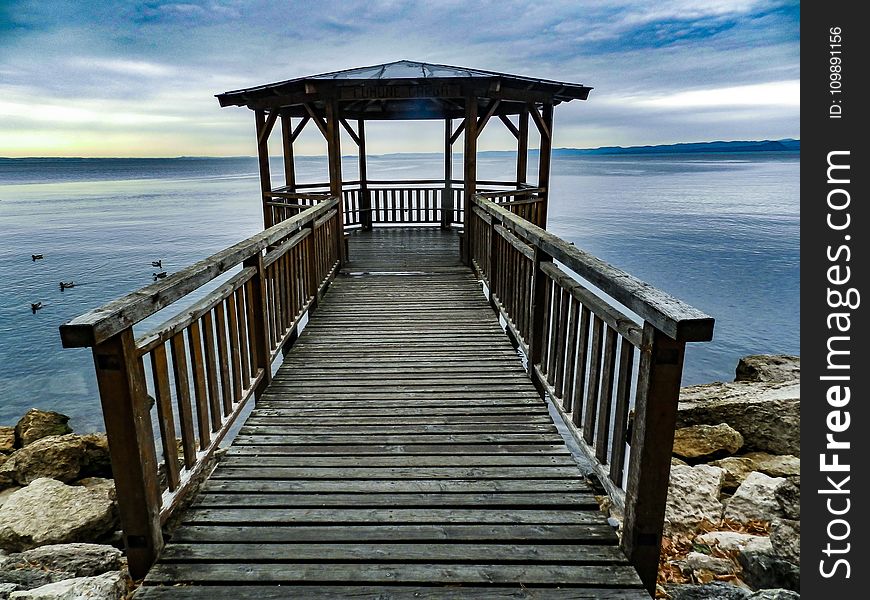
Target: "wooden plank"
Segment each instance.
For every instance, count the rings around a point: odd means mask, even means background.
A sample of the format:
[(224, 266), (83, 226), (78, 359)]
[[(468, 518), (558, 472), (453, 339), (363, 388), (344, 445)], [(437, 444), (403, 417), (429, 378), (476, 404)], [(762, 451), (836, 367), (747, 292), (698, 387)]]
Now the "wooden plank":
[(192, 565), (181, 563), (160, 563), (149, 573), (151, 584), (181, 582), (223, 583), (229, 581), (253, 583), (277, 582), (288, 584), (304, 582), (345, 583), (368, 582), (394, 585), (406, 583), (431, 585), (435, 582), (451, 583), (478, 582), (490, 585), (522, 583), (526, 585), (616, 586), (631, 587), (638, 586), (637, 575), (631, 567), (619, 565), (541, 565), (455, 564), (433, 563), (424, 564), (360, 563), (300, 564), (285, 563), (245, 564), (199, 563)]
[[(415, 456), (392, 456), (368, 457), (365, 461), (366, 467), (449, 467), (472, 466), (504, 466), (508, 467), (525, 466), (577, 466), (572, 457), (565, 455), (512, 455), (497, 454), (466, 456), (462, 455), (444, 456), (431, 455)], [(353, 456), (320, 457), (300, 456), (262, 456), (228, 455), (221, 462), (221, 467), (252, 467), (256, 468), (289, 467), (358, 467), (360, 463), (359, 457)]]
[(597, 523), (581, 524), (487, 524), (433, 524), (419, 523), (408, 525), (389, 524), (369, 525), (297, 525), (290, 527), (278, 527), (267, 525), (183, 525), (173, 534), (173, 540), (182, 543), (284, 543), (325, 542), (344, 543), (417, 541), (423, 543), (505, 541), (522, 542), (547, 541), (553, 543), (571, 543), (616, 544), (616, 537), (611, 527), (602, 521)]
[[(377, 598), (381, 600), (464, 600), (468, 598), (484, 598), (492, 600), (539, 600), (544, 597), (550, 600), (648, 600), (648, 595), (640, 590), (601, 588), (542, 588), (519, 586), (500, 588), (489, 586), (481, 587), (466, 585), (458, 587), (368, 586), (360, 585), (336, 586), (298, 585), (293, 588), (294, 596), (308, 600), (320, 600), (340, 598)], [(170, 587), (161, 586), (140, 588), (137, 592), (137, 600), (212, 600), (216, 598), (231, 598), (241, 600), (287, 600), (287, 586), (245, 585), (222, 586), (218, 585)]]
[(185, 340), (183, 334), (179, 333), (170, 340), (170, 347), (176, 394), (176, 405), (178, 409), (181, 438), (185, 467), (191, 469), (196, 461), (196, 438), (190, 401), (190, 382), (186, 356)]
[(420, 507), (435, 506), (445, 508), (459, 508), (464, 507), (520, 509), (529, 507), (563, 509), (571, 507), (577, 510), (598, 510), (599, 506), (593, 495), (559, 492), (535, 492), (529, 493), (516, 492), (502, 493), (441, 493), (437, 492), (396, 494), (379, 492), (315, 494), (295, 493), (290, 494), (282, 493), (233, 493), (229, 494), (213, 493), (200, 494), (192, 506), (206, 508), (255, 506), (267, 508), (278, 508), (291, 506), (295, 508), (337, 506), (351, 506), (359, 508), (382, 507)]
[(174, 544), (168, 547), (161, 558), (164, 563), (220, 562), (225, 563), (268, 563), (283, 562), (292, 557), (293, 562), (346, 562), (350, 561), (371, 562), (375, 556), (378, 562), (426, 562), (455, 563), (470, 562), (507, 564), (511, 563), (542, 564), (625, 565), (627, 561), (619, 549), (613, 546), (600, 546), (590, 545), (579, 548), (575, 546), (558, 544), (438, 544), (426, 545), (407, 543), (365, 544), (328, 544), (306, 543), (288, 545), (268, 544)]
[(366, 509), (348, 508), (266, 508), (251, 507), (241, 508), (207, 509), (203, 508), (191, 509), (184, 514), (186, 524), (267, 524), (271, 525), (330, 524), (414, 524), (420, 523), (483, 524), (587, 524), (600, 522), (601, 514), (597, 511), (510, 510), (486, 509), (408, 508), (370, 508)]
[(205, 493), (260, 494), (297, 494), (301, 493), (326, 495), (341, 494), (428, 494), (433, 493), (468, 494), (563, 493), (581, 498), (591, 493), (588, 486), (580, 479), (450, 479), (337, 480), (323, 479), (301, 480), (211, 479), (204, 486)]

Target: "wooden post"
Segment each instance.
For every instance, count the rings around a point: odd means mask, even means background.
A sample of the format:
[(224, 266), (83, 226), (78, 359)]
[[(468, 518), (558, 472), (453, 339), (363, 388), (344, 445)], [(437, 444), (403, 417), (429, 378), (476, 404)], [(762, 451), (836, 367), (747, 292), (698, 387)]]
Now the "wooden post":
[(326, 120), (330, 187), (330, 194), (339, 199), (336, 223), (335, 240), (340, 266), (345, 264), (345, 248), (343, 240), (344, 232), (344, 214), (345, 206), (342, 194), (342, 182), (340, 136), (341, 126), (339, 120), (340, 116), (336, 100), (331, 100), (326, 103)]
[(274, 223), (271, 208), (268, 203), (271, 199), (271, 180), (268, 149), (268, 134), (265, 129), (267, 125), (265, 111), (263, 110), (255, 110), (255, 117), (259, 172), (264, 220), (264, 229), (271, 227)]
[(621, 546), (640, 576), (648, 591), (654, 593), (657, 575), (674, 436), (684, 354), (685, 343), (671, 339), (648, 323), (645, 323), (641, 351), (625, 505), (625, 517)]
[(283, 147), (283, 157), (285, 185), (291, 193), (296, 190), (295, 161), (293, 148), (292, 129), (292, 121), (291, 116), (281, 115), (281, 123)]
[(544, 128), (541, 128), (541, 139), (539, 157), (539, 166), (538, 187), (544, 188), (541, 194), (542, 202), (538, 203), (537, 220), (535, 224), (542, 228), (546, 229), (548, 208), (552, 143), (553, 119), (553, 106), (552, 102), (548, 102), (543, 105), (541, 116)]
[(464, 147), (464, 205), (463, 234), (466, 239), (463, 247), (462, 254), (463, 264), (471, 265), (470, 254), (471, 243), (468, 238), (470, 231), (469, 223), (472, 212), (473, 198), (476, 192), (476, 163), (477, 141), (477, 115), (478, 101), (476, 97), (467, 97), (466, 102), (466, 116), (465, 121), (466, 125), (464, 135), (465, 142)]
[(533, 382), (540, 394), (544, 396), (544, 387), (535, 375), (535, 366), (541, 363), (544, 345), (547, 341), (544, 334), (545, 328), (545, 320), (549, 317), (546, 304), (546, 286), (550, 284), (549, 278), (541, 268), (543, 263), (552, 262), (552, 257), (536, 246), (534, 250), (532, 285), (532, 301), (530, 309), (531, 313), (531, 330), (529, 342), (529, 349), (528, 368)]
[(451, 137), (453, 132), (452, 129), (452, 119), (445, 119), (445, 136), (444, 141), (445, 145), (444, 158), (445, 185), (442, 198), (442, 204), (441, 225), (442, 229), (449, 230), (452, 224), (454, 207), (453, 202), (453, 192), (452, 188), (453, 170), (453, 157)]
[(252, 280), (251, 291), (251, 297), (247, 299), (251, 306), (254, 317), (250, 325), (252, 334), (253, 346), (253, 359), (257, 368), (263, 369), (265, 375), (255, 390), (255, 400), (259, 398), (271, 381), (272, 377), (271, 366), (271, 353), (270, 344), (267, 333), (268, 329), (267, 324), (268, 316), (266, 312), (265, 301), (266, 293), (265, 270), (262, 253), (258, 252), (244, 261), (243, 267), (252, 266), (256, 268), (256, 274)]
[(490, 215), (487, 226), (489, 230), (490, 238), (490, 245), (488, 253), (489, 259), (486, 267), (488, 276), (489, 300), (490, 305), (497, 315), (500, 314), (494, 296), (494, 292), (496, 284), (496, 277), (495, 273), (499, 262), (498, 251), (498, 238), (500, 237), (494, 226), (500, 222), (496, 217)]
[(157, 461), (144, 372), (135, 345), (132, 328), (128, 328), (92, 348), (106, 429), (124, 539), (131, 577), (138, 579), (144, 577), (156, 559), (163, 545), (160, 517), (161, 497), (157, 477)]
[(528, 152), (529, 124), (529, 110), (527, 106), (524, 106), (519, 116), (519, 129), (517, 159), (517, 183), (527, 183)]
[(360, 200), (361, 220), (362, 230), (371, 230), (373, 226), (371, 208), (371, 197), (368, 189), (367, 176), (366, 143), (364, 120), (359, 118), (358, 123), (358, 134), (359, 142), (358, 146), (359, 158)]

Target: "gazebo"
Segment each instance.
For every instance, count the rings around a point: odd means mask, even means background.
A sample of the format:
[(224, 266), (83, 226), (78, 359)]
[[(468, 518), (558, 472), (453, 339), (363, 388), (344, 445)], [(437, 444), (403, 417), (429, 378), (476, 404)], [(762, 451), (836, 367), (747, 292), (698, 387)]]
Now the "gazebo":
[[(438, 64), (402, 60), (394, 62), (321, 74), (217, 94), (221, 106), (246, 106), (254, 111), (265, 227), (269, 227), (330, 196), (342, 198), (339, 227), (370, 229), (376, 224), (401, 223), (439, 225), (444, 229), (460, 224), (467, 233), (469, 214), (463, 200), (481, 192), (537, 225), (546, 227), (553, 125), (553, 109), (558, 103), (587, 98), (591, 88), (583, 85)], [(378, 181), (368, 179), (366, 163), (366, 120), (431, 120), (444, 121), (444, 180)], [(512, 181), (478, 181), (477, 176), (477, 138), (495, 116), (517, 139), (516, 179)], [(313, 122), (327, 141), (329, 183), (300, 184), (295, 180), (294, 143), (308, 123)], [(359, 149), (359, 180), (342, 181), (340, 132), (343, 127)], [(267, 142), (280, 118), (283, 151), (284, 185), (273, 188)], [(540, 135), (538, 175), (534, 184), (528, 183), (529, 125), (530, 117)], [(464, 139), (464, 168), (461, 180), (453, 177), (453, 146), (462, 135)], [(468, 262), (468, 244), (464, 244), (463, 259)]]

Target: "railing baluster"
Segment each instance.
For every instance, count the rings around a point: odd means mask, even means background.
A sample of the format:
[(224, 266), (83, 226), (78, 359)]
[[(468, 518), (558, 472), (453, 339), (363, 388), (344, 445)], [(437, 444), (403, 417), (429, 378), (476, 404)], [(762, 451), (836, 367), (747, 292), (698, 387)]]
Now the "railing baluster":
[(613, 404), (613, 396), (615, 368), (618, 333), (612, 328), (607, 325), (603, 351), (604, 352), (598, 414), (598, 424), (595, 439), (595, 447), (596, 457), (602, 464), (607, 462), (611, 427), (611, 411)]
[(555, 380), (554, 390), (557, 398), (562, 399), (564, 386), (563, 381), (565, 371), (566, 355), (566, 342), (568, 322), (568, 312), (570, 300), (570, 295), (565, 289), (562, 293), (559, 314), (559, 323), (556, 332), (556, 341), (555, 345), (556, 365), (554, 376)]
[(614, 410), (614, 419), (612, 448), (610, 462), (610, 478), (617, 486), (622, 487), (624, 470), (626, 433), (628, 420), (634, 358), (634, 346), (623, 336), (620, 340), (620, 349), (619, 368), (617, 380), (616, 402)]
[(220, 301), (215, 308), (216, 326), (216, 335), (219, 363), (220, 367), (221, 393), (224, 417), (229, 415), (232, 411), (233, 395), (230, 377), (229, 363), (230, 361), (228, 349), (226, 322), (224, 311), (224, 303)]
[(206, 372), (208, 387), (208, 399), (210, 411), (212, 431), (216, 432), (221, 428), (222, 420), (220, 398), (220, 390), (218, 386), (218, 371), (219, 367), (216, 359), (215, 344), (215, 335), (212, 316), (212, 312), (208, 311), (202, 317), (205, 357)]
[(228, 334), (231, 363), (232, 383), (233, 403), (237, 402), (242, 398), (241, 362), (238, 323), (234, 295), (230, 294), (225, 301), (228, 325)]
[(169, 381), (169, 373), (165, 347), (162, 342), (151, 353), (151, 361), (152, 373), (154, 378), (157, 412), (163, 451), (163, 461), (167, 480), (167, 484), (170, 491), (177, 489), (180, 482), (180, 475), (178, 461), (178, 449), (176, 439), (176, 433)]
[(199, 321), (193, 321), (188, 330), (188, 337), (191, 367), (193, 375), (193, 387), (197, 418), (197, 427), (200, 441), (199, 448), (205, 451), (211, 440), (209, 422), (208, 399), (206, 389), (206, 383), (200, 327)]
[(239, 344), (239, 351), (241, 359), (241, 376), (242, 388), (246, 390), (250, 387), (250, 383), (251, 379), (250, 374), (250, 360), (247, 327), (247, 322), (246, 299), (243, 293), (245, 287), (239, 287), (233, 294), (235, 301), (238, 326)]
[(171, 338), (170, 343), (171, 356), (175, 386), (185, 468), (191, 469), (196, 461), (196, 443), (192, 412), (190, 402), (190, 384), (187, 364), (184, 334), (180, 332)]
[(591, 358), (587, 391), (583, 432), (583, 436), (587, 444), (593, 444), (598, 405), (599, 390), (601, 378), (603, 339), (603, 322), (598, 316), (594, 314), (592, 324)]
[(565, 294), (564, 290), (553, 280), (552, 304), (551, 311), (552, 316), (549, 329), (548, 356), (547, 379), (548, 384), (552, 386), (555, 380), (556, 365), (559, 358), (557, 348), (557, 341), (559, 329), (561, 323), (560, 316), (563, 295)]
[(574, 298), (571, 302), (570, 313), (568, 317), (566, 345), (566, 351), (564, 379), (564, 385), (559, 394), (562, 399), (562, 404), (566, 412), (571, 412), (573, 407), (574, 382), (575, 383), (574, 375), (577, 357), (576, 358), (580, 311), (580, 303)]
[(583, 304), (581, 310), (577, 356), (577, 364), (574, 379), (572, 405), (572, 422), (576, 427), (581, 427), (584, 408), (588, 395), (586, 383), (590, 329), (591, 311)]

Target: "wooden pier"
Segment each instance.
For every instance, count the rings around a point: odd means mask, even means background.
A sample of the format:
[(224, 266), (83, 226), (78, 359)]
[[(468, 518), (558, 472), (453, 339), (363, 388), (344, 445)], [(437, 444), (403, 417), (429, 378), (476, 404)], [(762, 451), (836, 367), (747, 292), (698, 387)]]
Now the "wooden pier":
[[(525, 370), (470, 270), (459, 263), (455, 233), (416, 229), (381, 229), (352, 235), (346, 273), (377, 272), (371, 275), (339, 275), (230, 448), (149, 574), (137, 598), (260, 598), (264, 597), (325, 598), (369, 597), (386, 598), (444, 597), (445, 591), (432, 586), (451, 586), (447, 597), (644, 598), (641, 581), (627, 560)], [(521, 586), (583, 586), (584, 590), (542, 595), (543, 589), (524, 595)], [(291, 590), (257, 587), (265, 585), (302, 586)], [(408, 262), (425, 247), (426, 260)]]
[[(60, 326), (65, 347), (92, 347), (110, 450), (130, 573), (144, 581), (136, 600), (212, 598), (644, 598), (655, 586), (685, 343), (711, 340), (714, 319), (545, 231), (554, 104), (588, 96), (586, 86), (436, 65), (401, 61), (230, 92), (219, 96), (222, 105), (247, 105), (255, 113), (265, 231)], [(441, 180), (386, 181), (367, 177), (365, 120), (443, 118), (446, 168)], [(517, 175), (507, 182), (477, 179), (476, 139), (488, 122), (497, 119), (518, 139)], [(292, 144), (307, 123), (314, 123), (328, 142), (329, 183), (297, 183)], [(599, 509), (586, 478), (595, 478), (625, 518), (619, 540)], [(280, 118), (284, 156), (284, 186), (272, 187), (267, 139)], [(340, 140), (344, 129), (359, 149), (359, 180), (342, 181)], [(540, 135), (537, 184), (527, 183), (530, 120)], [(141, 321), (172, 305), (175, 314), (147, 332), (137, 331)], [(460, 180), (453, 178), (452, 145), (464, 137), (464, 169)], [(582, 471), (562, 436), (568, 436), (589, 467)], [(232, 444), (212, 473), (213, 457), (232, 437)], [(200, 300), (175, 304), (200, 289)], [(181, 525), (171, 533), (163, 529), (170, 520)]]

